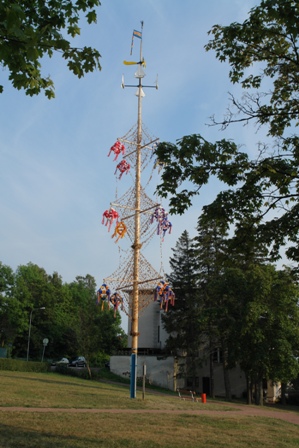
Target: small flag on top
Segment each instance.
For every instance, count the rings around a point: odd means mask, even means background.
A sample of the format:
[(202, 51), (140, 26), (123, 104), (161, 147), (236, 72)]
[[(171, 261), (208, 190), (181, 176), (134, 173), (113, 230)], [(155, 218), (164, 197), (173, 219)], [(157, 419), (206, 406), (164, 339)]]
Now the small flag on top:
[(136, 37), (140, 39), (142, 39), (142, 31), (133, 30), (132, 40), (131, 44), (131, 48), (130, 55), (132, 55), (133, 46), (134, 42), (134, 37)]
[(136, 37), (140, 38), (141, 40), (142, 36), (142, 32), (135, 30), (133, 32), (133, 36)]

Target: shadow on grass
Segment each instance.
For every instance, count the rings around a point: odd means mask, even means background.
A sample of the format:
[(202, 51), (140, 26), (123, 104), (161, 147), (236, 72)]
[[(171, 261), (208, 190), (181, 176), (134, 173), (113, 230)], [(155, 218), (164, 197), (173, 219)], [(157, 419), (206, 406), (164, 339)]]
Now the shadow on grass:
[(60, 434), (58, 435), (40, 431), (26, 430), (13, 426), (0, 424), (0, 447), (7, 448), (55, 448), (70, 448), (74, 447), (79, 448), (89, 448), (107, 446), (107, 440), (102, 439), (100, 438), (96, 440), (87, 438), (89, 437), (80, 438), (68, 435), (66, 436)]
[[(104, 384), (110, 382), (110, 384), (115, 383), (112, 381), (108, 381), (105, 379), (92, 378), (91, 379), (82, 377), (79, 375), (68, 375), (64, 373), (62, 374), (59, 372), (51, 372), (47, 373), (40, 373), (41, 377), (23, 376), (18, 374), (17, 378), (30, 382), (39, 382), (41, 383), (52, 384), (69, 385), (83, 387), (97, 387), (94, 385), (99, 383)], [(1, 372), (0, 376), (3, 377), (12, 378), (12, 375)], [(130, 384), (123, 383), (119, 383), (115, 382), (117, 384), (125, 386)], [(58, 377), (59, 375), (66, 380), (59, 380)], [(75, 379), (84, 380), (79, 383), (75, 381)], [(49, 379), (46, 378), (46, 375), (49, 375)], [(56, 379), (54, 379), (56, 375)]]
[(92, 437), (85, 434), (80, 437), (71, 435), (53, 434), (49, 432), (19, 428), (19, 427), (0, 424), (0, 448), (100, 448), (113, 448), (134, 448), (146, 446), (146, 448), (154, 448), (158, 446), (149, 440), (144, 441), (141, 443), (125, 437), (117, 440), (110, 438), (101, 437), (100, 431), (96, 436)]

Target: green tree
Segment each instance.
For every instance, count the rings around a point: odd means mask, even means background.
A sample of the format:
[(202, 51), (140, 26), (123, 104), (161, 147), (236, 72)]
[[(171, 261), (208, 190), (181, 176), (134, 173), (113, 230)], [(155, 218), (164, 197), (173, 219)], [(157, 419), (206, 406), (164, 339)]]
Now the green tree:
[(63, 282), (61, 276), (56, 272), (49, 276), (44, 269), (32, 263), (19, 266), (14, 274), (11, 268), (0, 263), (0, 342), (3, 347), (13, 343), (12, 356), (25, 357), (27, 348), (30, 318), (31, 315), (30, 359), (41, 359), (43, 348), (42, 340), (47, 337), (49, 341), (45, 353), (45, 358), (71, 357), (84, 354), (88, 360), (97, 358), (98, 354), (110, 355), (114, 351), (126, 347), (126, 336), (121, 327), (121, 317), (118, 312), (115, 318), (113, 310), (102, 312), (96, 302), (96, 283), (92, 276), (77, 276), (75, 281), (68, 284)]
[(95, 323), (97, 334), (96, 349), (97, 353), (102, 353), (108, 355), (112, 355), (118, 351), (123, 349), (127, 347), (127, 335), (121, 327), (121, 316), (118, 311), (114, 317), (114, 312), (112, 309), (109, 311), (101, 311), (99, 305), (97, 305), (97, 312), (95, 318)]
[[(230, 63), (229, 77), (232, 82), (240, 84), (244, 93), (241, 100), (232, 97), (232, 108), (221, 123), (225, 127), (234, 122), (246, 122), (253, 120), (259, 126), (264, 126), (274, 139), (271, 147), (260, 143), (256, 157), (252, 159), (232, 141), (223, 140), (212, 143), (208, 142), (200, 135), (186, 136), (177, 141), (177, 144), (161, 143), (156, 151), (158, 159), (166, 163), (162, 177), (162, 184), (158, 186), (158, 192), (163, 196), (171, 195), (170, 211), (182, 213), (191, 205), (193, 196), (200, 193), (201, 189), (215, 176), (223, 183), (223, 189), (206, 209), (212, 218), (221, 218), (239, 227), (239, 233), (245, 238), (249, 226), (254, 226), (262, 241), (269, 245), (273, 259), (279, 256), (279, 249), (288, 243), (286, 254), (295, 260), (299, 261), (299, 228), (297, 219), (299, 208), (299, 170), (299, 139), (295, 132), (299, 117), (298, 102), (298, 62), (299, 10), (298, 3), (292, 0), (263, 0), (260, 5), (252, 9), (244, 23), (233, 23), (228, 26), (215, 25), (210, 32), (213, 38), (206, 46), (206, 50), (215, 50), (217, 59)], [(185, 182), (191, 180), (191, 186)]]
[(284, 386), (299, 375), (299, 301), (299, 291), (298, 284), (290, 268), (273, 272), (273, 279), (271, 287), (271, 301), (269, 305), (269, 312), (266, 320), (270, 328), (269, 335), (269, 339), (271, 342), (268, 353), (270, 367), (268, 377), (274, 380), (282, 383), (282, 404), (286, 403), (284, 394), (285, 390)]
[(49, 343), (46, 349), (46, 353), (48, 358), (66, 357), (73, 356), (76, 345), (76, 340), (74, 320), (74, 308), (71, 294), (69, 290), (68, 285), (63, 283), (61, 276), (56, 271), (52, 275), (48, 275), (48, 286), (50, 293), (47, 299), (46, 312), (47, 319), (44, 323), (43, 329), (45, 334), (49, 340)]
[(97, 357), (97, 354), (102, 354), (111, 355), (114, 350), (118, 350), (126, 346), (126, 341), (124, 333), (120, 326), (121, 322), (121, 318), (118, 312), (115, 318), (112, 308), (103, 312), (97, 304), (96, 295), (96, 283), (94, 278), (88, 274), (85, 277), (77, 276), (75, 281), (69, 284), (69, 288), (72, 300), (73, 312), (73, 328), (75, 335), (75, 343), (74, 350), (76, 355), (84, 355), (89, 363), (92, 359)]
[(6, 348), (12, 345), (17, 335), (27, 328), (27, 324), (22, 315), (20, 304), (14, 297), (14, 275), (13, 271), (9, 266), (5, 265), (0, 262), (0, 346)]
[(89, 275), (84, 276), (77, 276), (75, 281), (70, 284), (69, 286), (72, 299), (73, 309), (73, 329), (76, 334), (74, 351), (76, 355), (83, 355), (86, 357), (88, 368), (89, 368), (90, 359), (95, 350), (95, 332), (96, 330), (94, 318), (96, 310), (96, 283), (94, 278)]
[[(30, 96), (38, 94), (43, 90), (48, 99), (54, 97), (54, 85), (52, 79), (42, 74), (42, 59), (47, 56), (51, 58), (54, 53), (61, 54), (62, 58), (66, 60), (68, 68), (79, 78), (88, 72), (101, 68), (99, 61), (100, 55), (98, 51), (90, 47), (77, 48), (71, 45), (71, 40), (80, 34), (79, 22), (83, 12), (88, 24), (95, 23), (97, 18), (96, 7), (100, 5), (100, 0), (2, 0), (0, 8), (0, 64), (8, 70), (10, 80), (15, 88), (24, 90)], [(0, 86), (1, 93), (4, 86)]]
[(298, 287), (290, 270), (278, 271), (271, 265), (252, 264), (245, 266), (225, 267), (220, 274), (210, 285), (210, 294), (216, 305), (215, 319), (214, 324), (222, 338), (222, 347), (224, 351), (224, 368), (228, 372), (238, 364), (245, 373), (247, 380), (247, 395), (248, 403), (251, 403), (253, 394), (256, 404), (263, 404), (263, 392), (262, 387), (264, 379), (286, 383), (296, 376), (298, 371), (298, 311)]
[(232, 397), (230, 375), (230, 371), (235, 368), (238, 362), (239, 345), (238, 332), (241, 326), (240, 315), (241, 317), (244, 308), (243, 304), (244, 300), (244, 285), (245, 283), (244, 274), (241, 269), (224, 266), (218, 276), (212, 277), (207, 286), (207, 297), (205, 311), (211, 332), (212, 339), (214, 343), (214, 347), (220, 349), (222, 360), (223, 374), (226, 398), (229, 401)]
[[(18, 301), (23, 320), (26, 320), (26, 327), (21, 335), (16, 338), (13, 349), (13, 356), (25, 357), (27, 348), (28, 338), (28, 331), (30, 323), (30, 315), (32, 311), (30, 346), (30, 357), (36, 358), (40, 356), (43, 348), (42, 341), (47, 335), (44, 330), (47, 319), (47, 303), (52, 292), (49, 287), (48, 276), (44, 269), (31, 262), (26, 265), (22, 265), (18, 267), (15, 274), (14, 298)], [(45, 306), (46, 310), (39, 310)]]
[(175, 306), (170, 308), (163, 316), (163, 320), (164, 326), (169, 336), (167, 340), (167, 346), (173, 353), (186, 353), (187, 369), (186, 376), (191, 379), (193, 388), (195, 388), (196, 374), (196, 366), (202, 333), (201, 335), (199, 326), (200, 306), (198, 284), (198, 275), (194, 245), (187, 231), (184, 231), (178, 240), (173, 251), (173, 255), (170, 259), (171, 272), (168, 278), (176, 295)]
[[(222, 354), (224, 378), (227, 399), (231, 399), (230, 370), (239, 364), (245, 373), (248, 380), (248, 400), (250, 401), (254, 389), (256, 404), (263, 403), (262, 385), (264, 378), (276, 381), (289, 381), (292, 377), (297, 375), (298, 363), (296, 359), (298, 347), (298, 288), (296, 280), (290, 270), (278, 271), (271, 265), (267, 264), (265, 245), (256, 239), (255, 229), (249, 226), (246, 240), (242, 239), (237, 227), (233, 238), (227, 238), (227, 226), (225, 220), (211, 220), (204, 210), (198, 221), (197, 234), (195, 238), (197, 251), (197, 268), (199, 272), (200, 284), (204, 299), (201, 316), (201, 323), (206, 325), (206, 333), (211, 355), (217, 347), (221, 348)], [(213, 364), (210, 358), (210, 370), (211, 392), (213, 383)]]
[[(297, 375), (298, 367), (297, 355), (298, 351), (298, 286), (289, 270), (277, 271), (270, 265), (265, 266), (256, 266), (245, 272), (246, 279), (243, 296), (244, 298), (240, 324), (240, 331), (238, 335), (239, 347), (238, 357), (241, 368), (246, 373), (248, 381), (248, 392), (252, 392), (255, 388), (255, 398), (256, 404), (263, 404), (262, 387), (263, 379), (283, 382), (287, 382)], [(248, 395), (249, 402), (252, 395)]]
[[(214, 355), (221, 348), (223, 353), (227, 353), (224, 349), (224, 337), (219, 331), (219, 321), (221, 317), (221, 310), (219, 314), (219, 304), (215, 295), (212, 287), (214, 280), (218, 279), (223, 269), (223, 264), (227, 256), (227, 234), (228, 228), (226, 222), (206, 219), (205, 212), (198, 218), (197, 233), (194, 239), (195, 250), (197, 261), (197, 266), (199, 277), (199, 288), (202, 299), (202, 308), (200, 316), (200, 322), (201, 330), (208, 345), (203, 344), (202, 347), (206, 347), (207, 356), (209, 361), (210, 371), (210, 395), (215, 398), (214, 385)], [(227, 374), (227, 370), (224, 369), (224, 376), (226, 388), (226, 394), (229, 398), (230, 394), (229, 378)]]
[[(268, 124), (269, 134), (275, 137), (283, 135), (289, 127), (298, 125), (298, 75), (299, 61), (298, 57), (299, 15), (299, 9), (298, 2), (293, 0), (262, 0), (259, 5), (251, 9), (249, 16), (243, 23), (233, 23), (228, 26), (214, 25), (209, 33), (213, 38), (205, 47), (207, 51), (214, 50), (220, 62), (228, 61), (230, 68), (229, 77), (232, 83), (239, 83), (246, 93), (240, 102), (231, 96), (234, 111), (230, 110), (221, 125), (226, 126), (234, 121), (241, 122), (252, 120), (259, 124)], [(273, 85), (269, 91), (269, 82)]]

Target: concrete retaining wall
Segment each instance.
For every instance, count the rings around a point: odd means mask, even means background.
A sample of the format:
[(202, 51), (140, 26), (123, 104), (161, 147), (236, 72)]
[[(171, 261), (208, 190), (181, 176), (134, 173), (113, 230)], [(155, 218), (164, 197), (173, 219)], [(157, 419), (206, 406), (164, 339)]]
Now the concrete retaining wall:
[[(172, 390), (176, 390), (177, 387), (179, 387), (176, 383), (176, 379), (174, 374), (175, 370), (174, 366), (175, 362), (175, 358), (171, 356), (164, 358), (157, 356), (144, 356), (138, 355), (138, 364), (137, 377), (142, 377), (143, 373), (143, 365), (146, 364), (146, 378), (149, 383), (161, 387)], [(110, 370), (115, 374), (129, 378), (130, 372), (130, 356), (112, 356), (110, 359)]]

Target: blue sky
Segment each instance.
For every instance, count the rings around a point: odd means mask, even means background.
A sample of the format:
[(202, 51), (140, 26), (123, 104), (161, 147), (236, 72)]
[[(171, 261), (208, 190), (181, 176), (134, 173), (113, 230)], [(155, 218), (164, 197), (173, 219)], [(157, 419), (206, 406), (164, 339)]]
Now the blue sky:
[[(228, 92), (237, 92), (238, 87), (230, 85), (228, 78), (228, 66), (217, 61), (213, 52), (205, 53), (204, 46), (209, 40), (207, 33), (215, 23), (225, 25), (235, 21), (244, 21), (249, 10), (259, 2), (252, 0), (215, 0), (205, 1), (153, 0), (104, 0), (98, 10), (98, 24), (89, 26), (83, 22), (81, 36), (73, 42), (77, 46), (90, 45), (100, 50), (102, 70), (89, 74), (79, 81), (67, 68), (64, 61), (57, 56), (44, 62), (43, 71), (45, 75), (50, 74), (55, 84), (56, 98), (49, 101), (43, 94), (31, 98), (11, 87), (6, 69), (2, 69), (1, 80), (5, 88), (1, 98), (0, 153), (0, 189), (1, 205), (0, 260), (14, 269), (29, 262), (35, 263), (51, 274), (56, 270), (66, 283), (73, 281), (77, 275), (93, 274), (99, 287), (104, 279), (117, 269), (120, 251), (105, 227), (101, 224), (102, 214), (115, 199), (116, 191), (122, 195), (133, 181), (130, 175), (120, 181), (116, 180), (112, 159), (107, 157), (109, 149), (118, 137), (124, 136), (137, 121), (137, 99), (134, 88), (121, 89), (121, 80), (123, 73), (127, 84), (136, 83), (134, 66), (123, 66), (123, 60), (139, 60), (139, 40), (135, 39), (132, 57), (129, 56), (133, 29), (140, 30), (140, 21), (144, 20), (143, 39), (143, 54), (147, 64), (144, 84), (154, 84), (158, 73), (159, 89), (146, 89), (143, 101), (143, 123), (151, 134), (163, 141), (174, 142), (185, 134), (200, 133), (211, 142), (223, 138), (230, 138), (252, 150), (258, 137), (253, 128), (237, 125), (223, 132), (217, 128), (206, 126), (211, 115), (223, 116), (228, 105)], [(202, 205), (211, 201), (217, 191), (217, 185), (209, 184), (190, 210), (183, 216), (171, 216), (172, 234), (166, 236), (161, 252), (159, 237), (154, 237), (148, 246), (146, 256), (154, 268), (158, 271), (162, 260), (165, 272), (169, 272), (168, 261), (177, 240), (185, 229), (193, 236)], [(154, 171), (148, 195), (152, 195), (160, 176)], [(167, 210), (167, 200), (163, 204)]]

